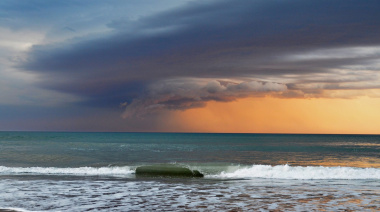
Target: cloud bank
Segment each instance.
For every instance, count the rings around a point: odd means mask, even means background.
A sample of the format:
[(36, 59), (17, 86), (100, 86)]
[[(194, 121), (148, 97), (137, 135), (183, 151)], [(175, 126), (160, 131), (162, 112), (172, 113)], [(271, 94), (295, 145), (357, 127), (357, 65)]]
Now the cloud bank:
[(128, 117), (164, 110), (184, 110), (190, 108), (204, 106), (207, 101), (232, 101), (238, 98), (276, 93), (281, 98), (325, 97), (327, 91), (336, 90), (379, 89), (380, 29), (380, 3), (371, 0), (363, 2), (341, 0), (335, 1), (320, 0), (316, 1), (289, 1), (244, 0), (239, 2), (227, 0), (223, 1), (192, 1), (178, 7), (135, 18), (127, 17), (119, 11), (103, 26), (110, 30), (106, 34), (82, 35), (60, 42), (48, 43), (33, 46), (28, 52), (27, 60), (17, 67), (40, 76), (38, 84), (41, 88), (67, 93), (80, 97), (83, 104), (93, 107), (111, 107), (128, 101), (123, 117)]

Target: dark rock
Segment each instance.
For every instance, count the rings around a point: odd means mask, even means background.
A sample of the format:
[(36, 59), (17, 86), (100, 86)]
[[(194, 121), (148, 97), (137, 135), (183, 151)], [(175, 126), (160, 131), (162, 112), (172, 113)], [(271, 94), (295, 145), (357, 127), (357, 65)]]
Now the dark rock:
[(135, 174), (136, 172), (136, 176), (160, 176), (179, 177), (203, 177), (204, 175), (198, 171), (196, 170), (191, 170), (187, 168), (175, 166), (173, 165), (152, 165), (148, 166), (142, 166), (137, 168)]

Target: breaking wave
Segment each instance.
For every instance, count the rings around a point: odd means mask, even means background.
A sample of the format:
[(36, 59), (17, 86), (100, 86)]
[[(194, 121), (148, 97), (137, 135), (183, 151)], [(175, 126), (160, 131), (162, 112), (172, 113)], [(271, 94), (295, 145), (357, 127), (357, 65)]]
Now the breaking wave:
[(129, 166), (121, 167), (87, 167), (69, 168), (47, 167), (10, 167), (0, 166), (0, 175), (22, 175), (26, 174), (37, 175), (87, 175), (94, 176), (101, 175), (105, 176), (110, 175), (119, 175), (126, 176), (135, 172)]
[(287, 164), (285, 165), (279, 165), (275, 166), (265, 165), (255, 165), (248, 167), (240, 168), (233, 172), (223, 172), (217, 175), (212, 175), (212, 177), (223, 178), (256, 178), (279, 179), (380, 179), (380, 169), (376, 168), (367, 168), (345, 167), (328, 167), (318, 166), (320, 167), (310, 166), (306, 167), (296, 166), (292, 167)]
[[(278, 165), (274, 166), (268, 165), (235, 166), (232, 169), (230, 165), (223, 170), (214, 171), (210, 172), (210, 167), (203, 167), (199, 165), (195, 168), (205, 175), (205, 178), (218, 179), (251, 179), (255, 178), (276, 179), (303, 179), (307, 180), (320, 179), (372, 179), (380, 179), (380, 168), (367, 168), (345, 167), (337, 167), (309, 166), (305, 167), (299, 166), (291, 166), (287, 164), (285, 165)], [(120, 176), (129, 178), (135, 176), (136, 167), (123, 166), (101, 167), (85, 167), (69, 168), (47, 167), (10, 167), (0, 166), (0, 175), (56, 175), (101, 176)], [(190, 168), (191, 170), (195, 170), (194, 168)]]

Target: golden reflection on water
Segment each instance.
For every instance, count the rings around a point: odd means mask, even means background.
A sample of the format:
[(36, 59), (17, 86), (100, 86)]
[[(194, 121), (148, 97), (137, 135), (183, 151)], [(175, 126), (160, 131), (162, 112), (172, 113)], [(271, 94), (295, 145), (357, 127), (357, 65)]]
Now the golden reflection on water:
[(380, 168), (380, 157), (371, 156), (352, 156), (345, 154), (331, 154), (310, 153), (306, 156), (305, 153), (289, 152), (248, 152), (242, 153), (235, 159), (242, 164), (253, 164), (276, 165), (281, 165), (288, 164), (292, 166), (309, 166), (342, 167), (374, 168)]
[(312, 161), (314, 160), (306, 161), (297, 161), (299, 162), (293, 161), (298, 164), (296, 165), (305, 166), (316, 166), (335, 167), (339, 166), (342, 167), (348, 167), (369, 168), (380, 168), (380, 158), (368, 157), (358, 157), (354, 156), (350, 157), (345, 157), (344, 159), (330, 156), (325, 156), (322, 160), (318, 160)]
[(336, 142), (332, 143), (327, 143), (323, 145), (328, 146), (356, 146), (373, 147), (380, 147), (380, 143), (370, 143), (354, 142)]

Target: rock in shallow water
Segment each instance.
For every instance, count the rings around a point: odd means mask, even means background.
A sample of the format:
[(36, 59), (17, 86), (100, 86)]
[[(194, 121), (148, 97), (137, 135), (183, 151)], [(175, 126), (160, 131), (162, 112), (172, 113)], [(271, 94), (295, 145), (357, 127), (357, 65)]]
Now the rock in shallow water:
[(191, 170), (187, 168), (170, 165), (152, 165), (148, 166), (141, 166), (137, 168), (136, 169), (136, 176), (160, 176), (179, 177), (203, 177), (204, 175), (198, 171), (196, 170)]

